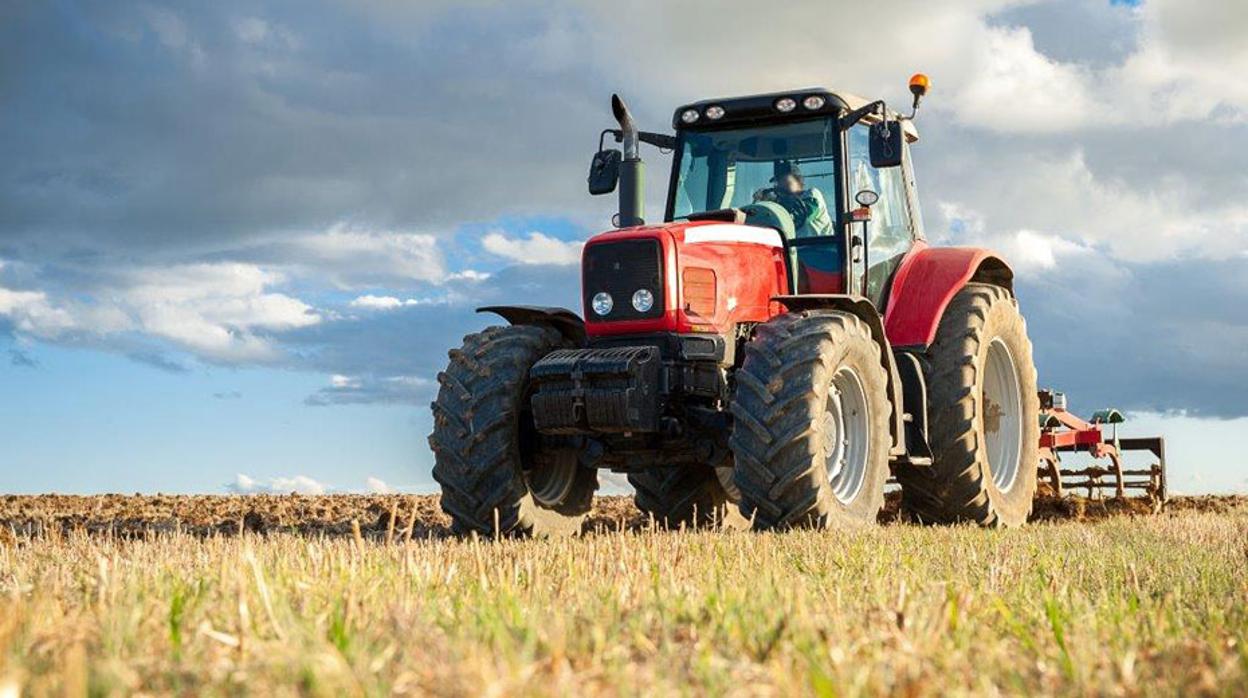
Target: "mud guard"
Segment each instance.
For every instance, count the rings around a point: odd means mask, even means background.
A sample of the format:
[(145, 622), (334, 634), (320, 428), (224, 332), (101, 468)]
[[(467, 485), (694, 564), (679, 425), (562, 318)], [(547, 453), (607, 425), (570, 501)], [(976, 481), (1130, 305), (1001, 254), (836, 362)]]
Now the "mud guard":
[(559, 331), (561, 335), (578, 346), (586, 346), (587, 336), (583, 320), (573, 312), (563, 308), (531, 306), (487, 306), (475, 309), (479, 313), (492, 313), (504, 318), (510, 325), (526, 325), (549, 326)]
[(893, 443), (892, 456), (901, 456), (907, 454), (907, 445), (905, 421), (905, 395), (898, 367), (885, 332), (882, 318), (874, 305), (866, 297), (841, 294), (774, 295), (771, 300), (782, 304), (791, 312), (822, 309), (842, 311), (855, 315), (867, 324), (880, 349), (881, 364), (885, 367), (888, 377), (888, 394), (893, 407), (890, 428)]
[(1013, 292), (1013, 272), (1005, 261), (990, 251), (978, 248), (935, 248), (917, 245), (897, 270), (889, 295), (883, 323), (891, 346), (923, 350), (933, 341), (943, 313), (952, 299), (969, 282), (989, 283)]

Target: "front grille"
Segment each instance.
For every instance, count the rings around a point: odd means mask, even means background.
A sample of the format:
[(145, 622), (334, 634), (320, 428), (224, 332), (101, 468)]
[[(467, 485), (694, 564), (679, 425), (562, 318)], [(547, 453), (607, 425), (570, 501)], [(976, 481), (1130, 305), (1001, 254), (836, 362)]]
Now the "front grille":
[[(634, 320), (660, 317), (664, 314), (665, 302), (661, 256), (662, 250), (658, 240), (648, 239), (600, 243), (587, 247), (584, 257), (583, 284), (585, 317), (597, 321)], [(643, 313), (635, 310), (632, 305), (633, 293), (642, 288), (650, 290), (654, 296), (654, 303), (650, 310)], [(601, 291), (612, 295), (614, 304), (610, 313), (600, 317), (592, 308), (592, 298)]]

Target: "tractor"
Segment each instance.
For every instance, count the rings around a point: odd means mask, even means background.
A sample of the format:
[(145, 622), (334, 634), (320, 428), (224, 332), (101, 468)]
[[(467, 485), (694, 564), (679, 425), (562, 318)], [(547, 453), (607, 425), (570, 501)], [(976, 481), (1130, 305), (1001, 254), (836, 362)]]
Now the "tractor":
[[(1017, 526), (1027, 521), (1037, 484), (1042, 418), (1031, 346), (1006, 261), (987, 249), (930, 246), (925, 240), (910, 152), (919, 137), (913, 120), (929, 83), (921, 73), (910, 80), (911, 113), (903, 116), (885, 104), (823, 88), (693, 102), (674, 110), (673, 135), (640, 131), (622, 99), (612, 96), (617, 128), (603, 130), (588, 178), (592, 195), (619, 191), (615, 228), (588, 239), (582, 254), (582, 314), (559, 308), (516, 306), (481, 308), (508, 322), (468, 336), (440, 375), (431, 442), (444, 508), (459, 533), (542, 535), (579, 531), (604, 469), (626, 474), (641, 510), (666, 527), (701, 526), (737, 518), (759, 529), (848, 526), (875, 522), (891, 477), (901, 486), (901, 512), (913, 522)], [(664, 219), (651, 225), (644, 220), (642, 145), (673, 152)], [(608, 135), (621, 147), (603, 147)]]

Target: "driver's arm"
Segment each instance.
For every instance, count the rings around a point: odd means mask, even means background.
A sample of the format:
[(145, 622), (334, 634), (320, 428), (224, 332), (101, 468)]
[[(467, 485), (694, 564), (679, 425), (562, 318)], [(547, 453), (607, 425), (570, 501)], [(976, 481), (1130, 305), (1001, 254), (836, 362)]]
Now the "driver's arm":
[(824, 236), (833, 234), (833, 223), (823, 195), (819, 189), (813, 187), (809, 192), (813, 201), (812, 211), (806, 224), (814, 236)]

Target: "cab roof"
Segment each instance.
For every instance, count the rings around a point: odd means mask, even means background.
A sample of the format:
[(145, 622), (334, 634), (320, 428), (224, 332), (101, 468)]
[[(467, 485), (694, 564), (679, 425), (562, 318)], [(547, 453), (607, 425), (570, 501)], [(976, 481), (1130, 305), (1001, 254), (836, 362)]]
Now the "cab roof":
[[(836, 92), (820, 87), (811, 87), (771, 93), (734, 97), (709, 99), (683, 105), (674, 111), (673, 126), (678, 130), (706, 130), (754, 124), (782, 122), (820, 115), (832, 115), (840, 111), (848, 112), (865, 106), (874, 101), (845, 92)], [(903, 118), (896, 111), (889, 109), (888, 114), (891, 119), (899, 119), (908, 142), (918, 141), (918, 132), (911, 120)], [(813, 110), (807, 109), (802, 102), (810, 96), (821, 96), (826, 101), (821, 108)], [(797, 102), (797, 107), (789, 112), (781, 112), (775, 107), (778, 100), (788, 97)], [(712, 120), (707, 117), (706, 109), (713, 106), (721, 107), (725, 112), (721, 118)], [(691, 109), (699, 112), (699, 119), (691, 124), (682, 121), (682, 114)], [(871, 115), (862, 120), (871, 123), (881, 120), (879, 115)]]

